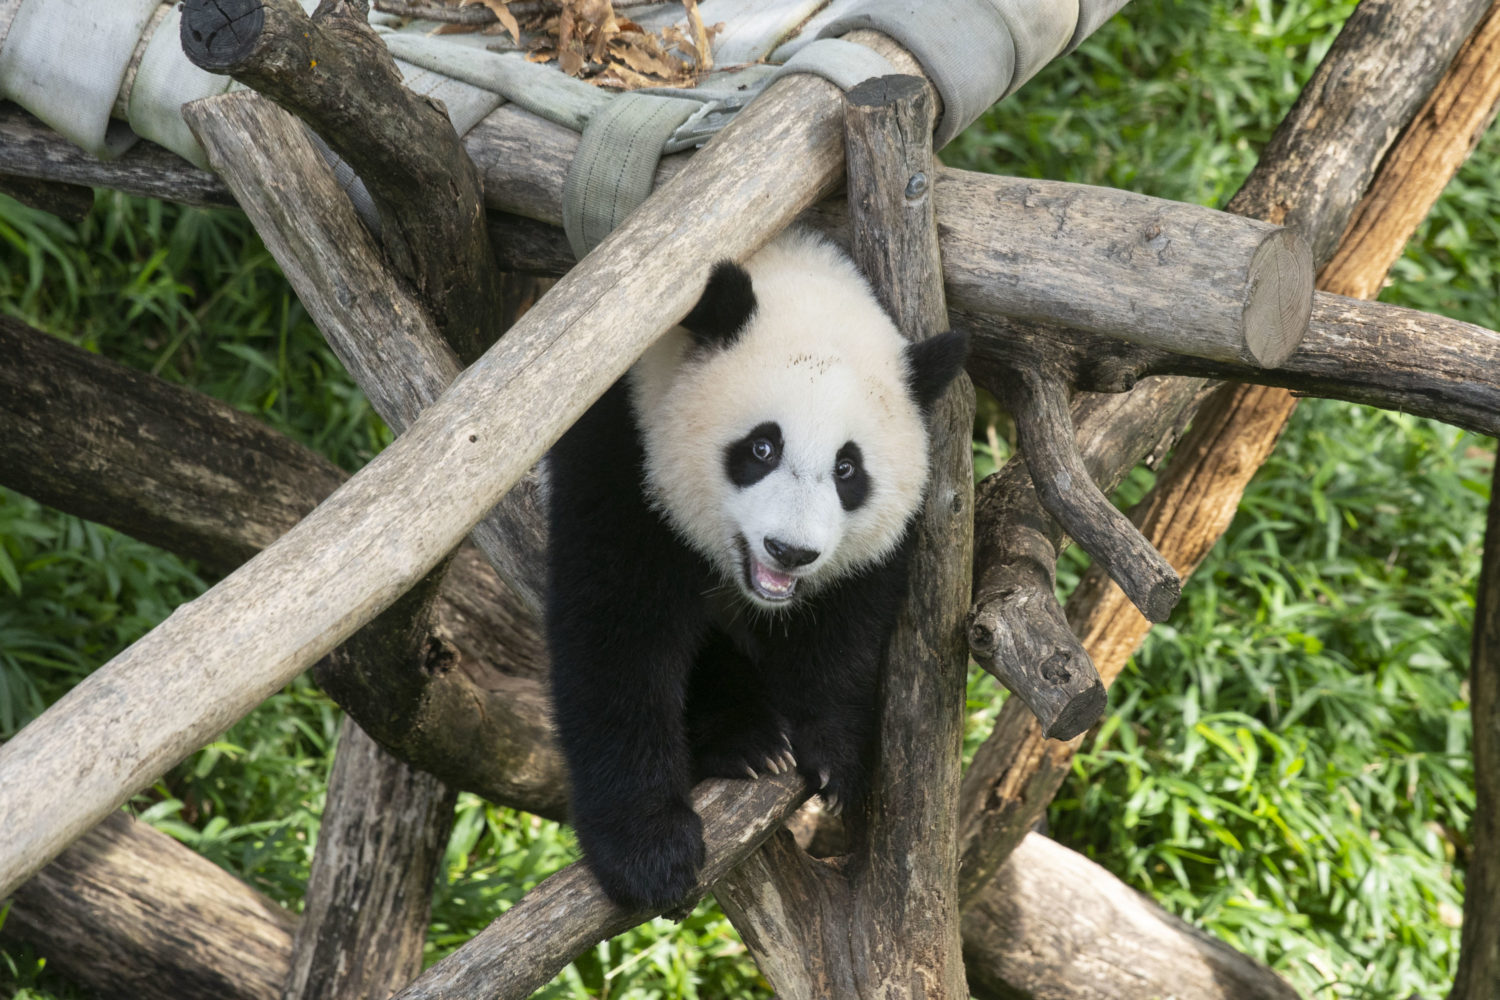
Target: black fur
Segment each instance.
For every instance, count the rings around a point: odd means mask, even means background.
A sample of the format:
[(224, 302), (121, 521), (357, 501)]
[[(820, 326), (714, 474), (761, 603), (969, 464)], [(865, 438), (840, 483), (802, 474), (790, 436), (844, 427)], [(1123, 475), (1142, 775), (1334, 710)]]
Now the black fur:
[(927, 414), (943, 391), (962, 369), (968, 354), (968, 335), (960, 331), (947, 331), (906, 347), (910, 367), (908, 384), (914, 398), (923, 412)]
[(701, 823), (689, 804), (693, 781), (711, 776), (744, 778), (746, 765), (761, 772), (790, 745), (801, 772), (848, 808), (858, 809), (867, 789), (880, 655), (905, 590), (907, 544), (882, 566), (835, 584), (770, 617), (743, 609), (733, 616), (718, 615), (712, 601), (726, 590), (707, 563), (678, 539), (641, 495), (643, 453), (622, 379), (563, 438), (550, 455), (550, 539), (547, 626), (556, 727), (570, 773), (573, 823), (588, 862), (612, 900), (632, 908), (659, 909), (681, 902), (692, 889), (703, 857)]
[(693, 336), (695, 344), (701, 347), (726, 347), (732, 345), (755, 312), (756, 302), (750, 275), (736, 263), (726, 259), (716, 264), (699, 301), (681, 323)]
[[(737, 486), (743, 488), (754, 484), (762, 479), (777, 467), (784, 443), (780, 427), (774, 421), (758, 425), (742, 438), (727, 447), (725, 455), (725, 469), (729, 479)], [(763, 459), (755, 454), (756, 443), (762, 441), (770, 444), (771, 454)]]

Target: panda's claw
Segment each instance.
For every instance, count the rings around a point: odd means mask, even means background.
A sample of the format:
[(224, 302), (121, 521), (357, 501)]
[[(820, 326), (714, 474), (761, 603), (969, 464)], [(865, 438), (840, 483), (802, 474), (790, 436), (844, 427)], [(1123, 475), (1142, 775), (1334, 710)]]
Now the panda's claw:
[(827, 787), (831, 776), (830, 770), (826, 767), (819, 769), (818, 775), (819, 779), (818, 789), (821, 790)]
[(841, 814), (843, 806), (841, 801), (837, 793), (831, 793), (824, 798), (824, 811), (830, 815), (837, 816)]
[(748, 764), (745, 764), (743, 768), (746, 777), (751, 780), (758, 779), (759, 775), (755, 769)]

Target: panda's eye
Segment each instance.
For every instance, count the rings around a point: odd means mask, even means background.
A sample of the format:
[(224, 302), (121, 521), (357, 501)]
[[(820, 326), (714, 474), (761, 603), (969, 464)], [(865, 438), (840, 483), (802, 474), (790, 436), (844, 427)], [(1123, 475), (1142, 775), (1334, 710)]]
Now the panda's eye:
[(776, 446), (768, 439), (760, 437), (751, 443), (751, 453), (756, 460), (763, 462), (769, 462), (776, 456)]
[(837, 462), (834, 472), (838, 479), (843, 480), (849, 480), (854, 476), (856, 469), (854, 465), (851, 461), (845, 459)]

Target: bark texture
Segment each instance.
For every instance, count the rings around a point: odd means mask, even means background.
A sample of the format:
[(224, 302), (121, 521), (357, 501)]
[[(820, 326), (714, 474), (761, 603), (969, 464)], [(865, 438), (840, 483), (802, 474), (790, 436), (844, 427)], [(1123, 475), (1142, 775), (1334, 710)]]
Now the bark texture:
[(1449, 1000), (1492, 1000), (1500, 991), (1500, 501), (1500, 459), (1496, 459), (1483, 560), (1475, 610), (1470, 679), (1476, 801), (1468, 835), (1473, 847), (1466, 873), (1463, 922), (1459, 968)]
[[(1111, 878), (1105, 870), (1039, 834), (1028, 834), (983, 899), (965, 913), (964, 948), (969, 959), (970, 985), (978, 1000), (1022, 1000), (1028, 998), (1087, 1000), (1298, 1000), (1297, 991), (1266, 967), (1165, 912), (1145, 897)], [(1051, 900), (1045, 909), (1016, 905), (1016, 901), (1040, 896)]]
[(281, 1000), (341, 1000), (346, 997), (387, 997), (420, 973), (434, 886), (451, 829), (455, 793), (432, 776), (417, 771), (388, 754), (347, 717), (342, 726), (301, 921), (294, 937), (291, 966)]
[(117, 811), (91, 830), (15, 893), (0, 939), (28, 941), (76, 981), (105, 998), (128, 1000), (145, 996), (169, 996), (207, 1000), (279, 1000), (296, 918), (189, 848)]

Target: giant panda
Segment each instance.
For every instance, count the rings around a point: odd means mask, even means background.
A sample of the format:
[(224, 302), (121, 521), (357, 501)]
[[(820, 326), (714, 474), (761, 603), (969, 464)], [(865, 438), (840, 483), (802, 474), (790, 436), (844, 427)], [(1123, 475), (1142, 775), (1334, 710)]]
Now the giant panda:
[(684, 901), (703, 861), (702, 826), (689, 801), (693, 783), (708, 776), (745, 778), (795, 768), (812, 781), (828, 808), (859, 807), (870, 780), (878, 666), (906, 588), (911, 525), (928, 477), (926, 413), (963, 364), (968, 342), (953, 332), (908, 346), (848, 256), (820, 236), (790, 229), (740, 266), (728, 261), (716, 265), (695, 308), (652, 347), (552, 448), (548, 467), (549, 569), (546, 616), (556, 731), (571, 779), (571, 818), (586, 861), (611, 899), (631, 909), (662, 909)]

